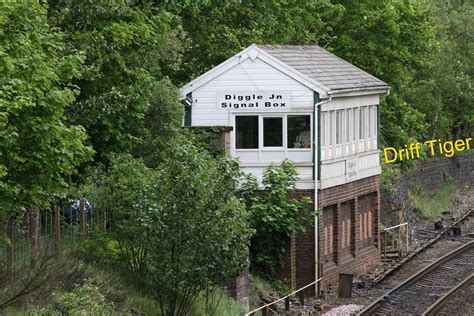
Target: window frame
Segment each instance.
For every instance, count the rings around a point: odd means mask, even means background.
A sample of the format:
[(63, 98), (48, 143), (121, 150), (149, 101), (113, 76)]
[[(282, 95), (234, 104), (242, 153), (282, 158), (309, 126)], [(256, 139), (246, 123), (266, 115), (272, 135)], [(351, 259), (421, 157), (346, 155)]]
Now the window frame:
[[(284, 129), (285, 139), (284, 138), (285, 144), (285, 150), (290, 151), (305, 151), (312, 150), (314, 142), (313, 137), (314, 139), (314, 128), (313, 119), (312, 115), (305, 113), (285, 113), (285, 117), (284, 121), (286, 125), (285, 125)], [(288, 145), (288, 119), (289, 117), (293, 117), (295, 116), (309, 116), (310, 120), (309, 124), (310, 128), (310, 147), (308, 148), (289, 148)]]
[[(259, 150), (260, 142), (260, 133), (261, 125), (259, 116), (257, 114), (247, 113), (243, 114), (245, 115), (240, 114), (234, 116), (234, 142), (233, 146), (234, 150), (243, 151), (252, 151)], [(237, 117), (239, 116), (257, 116), (257, 125), (258, 123), (257, 130), (258, 133), (257, 138), (257, 148), (237, 148)]]
[[(309, 152), (313, 153), (314, 143), (314, 118), (312, 112), (299, 112), (271, 113), (254, 112), (250, 113), (233, 113), (233, 119), (232, 119), (234, 128), (236, 128), (236, 117), (241, 116), (258, 116), (258, 148), (236, 148), (236, 136), (234, 132), (234, 138), (232, 144), (232, 149), (233, 153), (238, 152), (259, 152), (272, 151), (293, 152)], [(310, 116), (310, 148), (288, 148), (287, 142), (288, 140), (288, 116)], [(282, 118), (283, 130), (283, 146), (279, 147), (264, 147), (263, 144), (264, 139), (263, 138), (263, 119), (268, 117)]]

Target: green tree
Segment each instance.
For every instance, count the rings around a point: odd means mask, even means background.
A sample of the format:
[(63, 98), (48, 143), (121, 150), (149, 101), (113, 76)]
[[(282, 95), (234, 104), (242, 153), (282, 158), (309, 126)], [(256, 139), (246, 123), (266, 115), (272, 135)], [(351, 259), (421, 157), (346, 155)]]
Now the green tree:
[(442, 107), (435, 112), (432, 123), (432, 132), (433, 138), (440, 137), (450, 134), (455, 137), (467, 136), (473, 132), (474, 120), (474, 109), (472, 105), (474, 101), (474, 86), (473, 82), (474, 70), (474, 3), (470, 1), (455, 1), (439, 0), (433, 2), (432, 8), (433, 12), (432, 23), (436, 31), (436, 39), (439, 47), (435, 62), (434, 73), (437, 95), (441, 99)]
[[(144, 139), (148, 137), (151, 129), (161, 137), (156, 145), (168, 142), (172, 134), (169, 130), (181, 125), (182, 107), (178, 101), (176, 90), (163, 75), (163, 69), (176, 69), (180, 62), (180, 27), (175, 25), (171, 26), (174, 16), (143, 3), (128, 0), (112, 1), (105, 0), (93, 1), (74, 0), (76, 1), (51, 1), (50, 17), (53, 24), (64, 30), (67, 47), (83, 52), (85, 56), (85, 65), (82, 78), (74, 83), (82, 90), (77, 100), (68, 110), (69, 121), (85, 126), (96, 154), (96, 161), (108, 163), (109, 154), (142, 150)], [(147, 117), (153, 118), (152, 127), (150, 121)]]
[(3, 1), (0, 5), (0, 172), (0, 210), (4, 211), (41, 206), (48, 202), (53, 195), (61, 190), (67, 183), (68, 176), (73, 172), (77, 165), (90, 156), (92, 150), (84, 145), (86, 134), (80, 126), (67, 124), (64, 109), (73, 103), (78, 92), (71, 83), (73, 79), (79, 77), (83, 58), (81, 54), (65, 50), (63, 43), (63, 35), (49, 26), (45, 6), (35, 1)]
[(169, 158), (154, 169), (149, 168), (141, 161), (129, 156), (113, 158), (110, 171), (100, 181), (103, 195), (101, 199), (107, 206), (113, 218), (112, 242), (113, 246), (107, 256), (111, 255), (116, 259), (142, 290), (154, 298), (160, 303), (164, 315), (185, 315), (200, 293), (208, 287), (221, 284), (228, 278), (238, 275), (248, 263), (248, 247), (251, 231), (248, 226), (246, 208), (234, 195), (237, 185), (238, 171), (236, 163), (224, 158), (217, 160), (188, 141), (181, 140), (170, 144), (165, 154)]
[(305, 44), (318, 43), (323, 44), (329, 41), (333, 34), (331, 30), (338, 23), (342, 10), (341, 6), (333, 5), (330, 0), (321, 0), (299, 1), (295, 0), (283, 1), (233, 1), (201, 0), (199, 1), (154, 1), (157, 6), (175, 14), (180, 18), (179, 22), (185, 32), (186, 36), (183, 41), (183, 61), (178, 71), (173, 73), (172, 77), (176, 83), (183, 84), (198, 76), (227, 59), (252, 43), (269, 44)]

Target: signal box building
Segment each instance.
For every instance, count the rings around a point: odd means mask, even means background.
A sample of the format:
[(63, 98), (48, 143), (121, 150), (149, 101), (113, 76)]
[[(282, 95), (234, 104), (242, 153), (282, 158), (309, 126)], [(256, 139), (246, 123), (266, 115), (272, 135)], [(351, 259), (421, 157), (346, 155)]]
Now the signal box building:
[(292, 160), (296, 165), (299, 177), (295, 194), (312, 198), (321, 214), (315, 220), (315, 225), (305, 233), (296, 235), (287, 246), (285, 267), (281, 274), (293, 288), (299, 288), (322, 276), (322, 287), (337, 283), (339, 273), (363, 275), (380, 260), (379, 228), (379, 178), (381, 171), (378, 145), (379, 105), (381, 97), (389, 93), (389, 85), (360, 69), (317, 46), (252, 45), (184, 86), (181, 91), (183, 102), (186, 106), (185, 126), (226, 126), (229, 131), (226, 135), (226, 149), (230, 156), (239, 159), (242, 170), (261, 179), (264, 169), (271, 163), (278, 165), (285, 159)]

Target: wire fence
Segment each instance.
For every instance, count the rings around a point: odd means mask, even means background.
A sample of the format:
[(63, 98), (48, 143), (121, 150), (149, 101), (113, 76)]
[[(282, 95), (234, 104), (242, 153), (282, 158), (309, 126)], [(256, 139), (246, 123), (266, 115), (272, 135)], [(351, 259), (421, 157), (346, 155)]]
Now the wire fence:
[(0, 241), (0, 274), (5, 273), (12, 275), (17, 271), (34, 268), (40, 256), (52, 256), (58, 259), (65, 250), (74, 250), (78, 245), (80, 240), (87, 238), (92, 228), (110, 229), (110, 221), (106, 212), (99, 209), (93, 209), (85, 199), (78, 199), (61, 206), (57, 206), (47, 210), (34, 209), (29, 212), (18, 215), (12, 214), (0, 218), (0, 229), (4, 230), (2, 241)]

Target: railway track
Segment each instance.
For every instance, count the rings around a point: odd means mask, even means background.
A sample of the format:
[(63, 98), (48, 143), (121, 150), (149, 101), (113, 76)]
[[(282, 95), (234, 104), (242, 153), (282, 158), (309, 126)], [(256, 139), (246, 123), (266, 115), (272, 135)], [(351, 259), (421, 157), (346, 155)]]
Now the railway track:
[[(472, 274), (463, 281), (447, 293), (440, 298), (426, 310), (423, 314), (423, 316), (448, 315), (457, 314), (452, 310), (461, 307), (458, 303), (463, 303), (464, 301), (463, 292), (474, 287), (474, 274)], [(456, 299), (460, 300), (460, 302), (456, 302)], [(465, 295), (468, 297), (470, 295)]]
[(358, 315), (421, 315), (433, 304), (441, 297), (453, 289), (474, 272), (474, 242), (469, 242), (446, 255), (417, 273), (385, 294), (361, 311)]
[(424, 236), (428, 241), (408, 255), (395, 265), (388, 268), (385, 272), (374, 279), (374, 283), (379, 283), (395, 272), (402, 267), (408, 262), (415, 258), (421, 253), (422, 253), (431, 247), (437, 244), (443, 238), (449, 235), (449, 233), (453, 227), (460, 225), (469, 220), (469, 218), (473, 216), (473, 210), (471, 209), (464, 214), (457, 220), (452, 223), (446, 228), (439, 232), (427, 231), (423, 231)]

